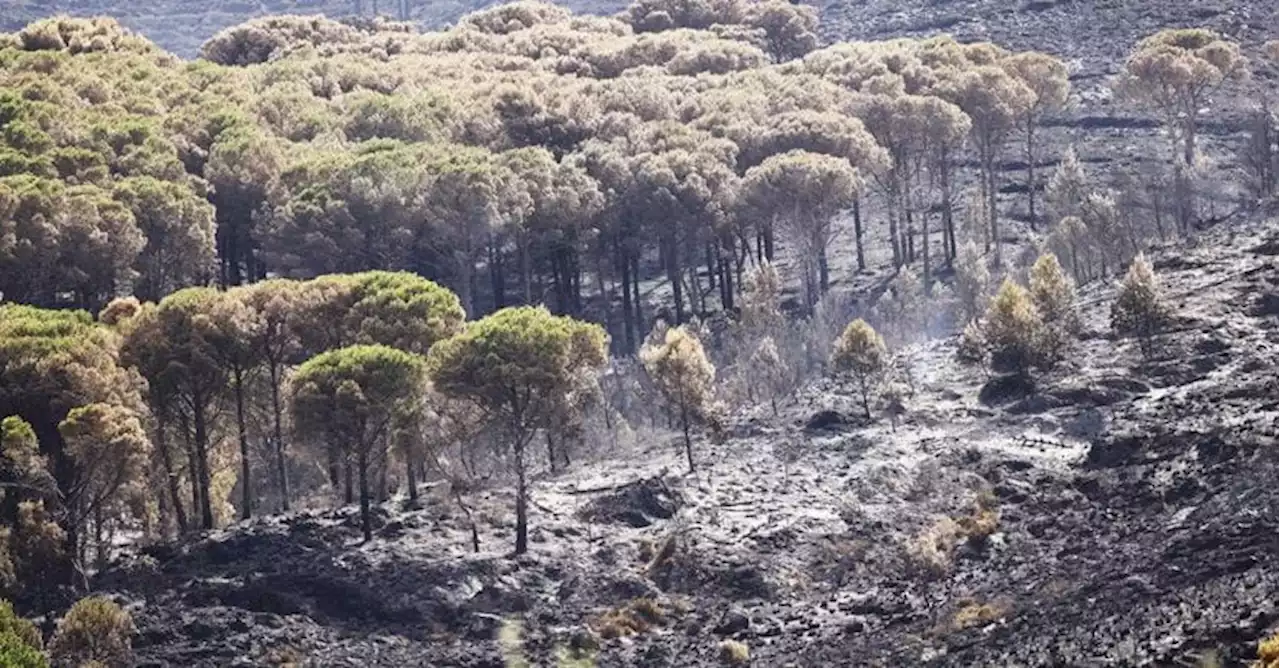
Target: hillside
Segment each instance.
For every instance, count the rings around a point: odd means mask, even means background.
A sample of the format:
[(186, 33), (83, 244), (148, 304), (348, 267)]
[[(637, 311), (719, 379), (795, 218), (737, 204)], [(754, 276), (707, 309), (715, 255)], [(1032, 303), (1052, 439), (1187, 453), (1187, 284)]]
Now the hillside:
[[(185, 58), (195, 57), (203, 43), (221, 29), (258, 17), (283, 14), (320, 14), (334, 18), (356, 15), (354, 0), (216, 0), (209, 2), (186, 0), (1, 0), (0, 5), (0, 32), (16, 30), (35, 20), (63, 13), (75, 16), (111, 16), (151, 39), (163, 48)], [(467, 13), (500, 3), (496, 0), (410, 0), (410, 16), (413, 21), (426, 28), (439, 28), (453, 23)], [(576, 12), (611, 14), (624, 8), (627, 3), (622, 0), (570, 0), (560, 3)], [(363, 15), (372, 16), (376, 5), (381, 16), (396, 17), (397, 0), (364, 0)]]
[[(1097, 285), (1082, 293), (1084, 332), (1067, 364), (1043, 378), (1032, 395), (994, 393), (980, 370), (955, 363), (953, 338), (908, 347), (917, 388), (896, 428), (883, 419), (868, 423), (858, 417), (852, 386), (824, 378), (808, 383), (772, 417), (767, 408), (734, 415), (726, 442), (695, 444), (702, 470), (685, 476), (677, 447), (656, 441), (534, 484), (531, 552), (510, 559), (509, 495), (491, 491), (474, 499), (481, 552), (470, 553), (466, 518), (443, 496), (429, 498), (422, 510), (380, 507), (375, 540), (362, 545), (352, 509), (263, 518), (122, 562), (98, 582), (130, 603), (141, 632), (135, 642), (141, 666), (311, 665), (322, 666), (504, 666), (502, 656), (526, 655), (537, 665), (551, 665), (556, 649), (590, 645), (639, 614), (638, 636), (603, 641), (597, 666), (713, 666), (721, 639), (742, 641), (756, 666), (880, 665), (1189, 666), (1212, 651), (1228, 666), (1241, 665), (1277, 620), (1276, 231), (1272, 222), (1218, 228), (1195, 244), (1166, 247), (1154, 259), (1178, 319), (1153, 361), (1142, 363), (1134, 344), (1106, 333), (1112, 288)], [(991, 526), (967, 541), (944, 538), (947, 517), (982, 519), (974, 504), (983, 497)], [(518, 615), (523, 621), (523, 646), (498, 629)]]
[[(55, 13), (117, 16), (116, 21), (46, 20), (0, 36), (0, 668), (26, 655), (19, 668), (297, 666), (506, 668), (936, 666), (1248, 666), (1280, 622), (1280, 384), (1280, 232), (1277, 228), (1277, 7), (1264, 3), (1047, 0), (654, 1), (618, 19), (576, 16), (548, 3), (519, 2), (432, 33), (385, 21), (247, 20), (280, 13), (389, 13), (394, 0), (0, 1), (0, 31)], [(449, 25), (489, 0), (411, 1), (412, 19), (422, 28)], [(573, 11), (616, 14), (623, 0), (573, 0)], [(82, 609), (115, 621), (85, 624)]]
[[(1148, 3), (1119, 0), (1030, 0), (1015, 3), (998, 0), (856, 0), (823, 0), (808, 2), (819, 9), (824, 37), (830, 40), (875, 39), (947, 32), (960, 39), (993, 40), (1015, 49), (1038, 49), (1080, 60), (1083, 79), (1114, 72), (1127, 49), (1140, 38), (1165, 26), (1208, 26), (1246, 44), (1260, 42), (1275, 34), (1277, 13), (1275, 4), (1252, 0), (1245, 2)], [(220, 29), (264, 15), (299, 13), (340, 17), (354, 14), (354, 0), (216, 0), (207, 3), (194, 0), (0, 0), (0, 31), (13, 31), (37, 19), (62, 13), (79, 16), (112, 15), (169, 51), (186, 58), (195, 57), (201, 44)], [(465, 14), (499, 3), (495, 0), (411, 0), (411, 18), (424, 27), (436, 28), (451, 24)], [(559, 3), (578, 13), (613, 14), (627, 7), (626, 0), (563, 0)], [(381, 0), (382, 14), (394, 16), (396, 0)], [(371, 16), (375, 2), (365, 0), (364, 12)]]

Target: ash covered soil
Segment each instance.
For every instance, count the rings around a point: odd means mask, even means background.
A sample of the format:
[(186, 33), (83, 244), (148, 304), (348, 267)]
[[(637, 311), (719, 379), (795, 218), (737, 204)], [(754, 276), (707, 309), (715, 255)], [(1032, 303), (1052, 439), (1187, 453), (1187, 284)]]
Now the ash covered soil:
[[(600, 641), (597, 666), (718, 666), (722, 639), (742, 641), (754, 666), (1190, 665), (1210, 651), (1226, 665), (1242, 665), (1277, 621), (1277, 234), (1273, 223), (1215, 227), (1196, 242), (1158, 249), (1154, 262), (1178, 318), (1153, 360), (1144, 363), (1133, 341), (1113, 339), (1106, 328), (1113, 287), (1097, 283), (1080, 290), (1085, 331), (1065, 366), (1039, 378), (1035, 392), (1017, 391), (954, 361), (954, 337), (911, 347), (915, 393), (895, 427), (887, 418), (860, 419), (853, 387), (830, 379), (815, 380), (782, 403), (778, 418), (766, 407), (734, 416), (727, 441), (695, 443), (700, 471), (686, 475), (676, 440), (653, 440), (646, 451), (620, 452), (534, 484), (530, 554), (512, 558), (511, 497), (500, 488), (472, 495), (482, 551), (473, 555), (466, 518), (443, 494), (431, 495), (419, 511), (391, 502), (379, 509), (376, 539), (361, 545), (356, 508), (255, 519), (185, 544), (125, 557), (98, 578), (97, 587), (128, 601), (140, 631), (135, 641), (140, 666), (505, 666), (497, 632), (505, 619), (523, 619), (523, 652), (533, 665), (556, 665), (556, 649), (582, 644), (645, 598), (643, 633)], [(995, 525), (949, 544), (934, 542), (940, 527), (971, 526), (997, 518)], [(925, 544), (941, 545), (931, 562), (920, 558)]]

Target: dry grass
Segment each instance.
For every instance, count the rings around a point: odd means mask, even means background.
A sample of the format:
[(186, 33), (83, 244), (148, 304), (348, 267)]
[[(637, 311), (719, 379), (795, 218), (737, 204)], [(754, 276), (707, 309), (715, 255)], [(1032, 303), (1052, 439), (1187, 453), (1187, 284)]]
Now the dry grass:
[(730, 639), (726, 639), (721, 642), (719, 646), (719, 657), (722, 663), (729, 665), (744, 665), (748, 663), (750, 658), (750, 654), (748, 646), (744, 643)]
[(975, 601), (964, 601), (952, 616), (950, 623), (951, 630), (956, 631), (987, 625), (998, 620), (1006, 615), (1009, 607), (1001, 603), (979, 603)]
[(265, 655), (263, 659), (266, 664), (278, 668), (301, 668), (306, 662), (306, 657), (300, 650), (290, 645), (284, 645), (271, 648)]
[[(664, 539), (661, 545), (648, 561), (647, 571), (651, 578), (662, 570), (668, 566), (678, 547), (678, 535), (673, 533)], [(652, 553), (651, 546), (648, 552)]]
[(921, 571), (936, 577), (944, 575), (950, 571), (956, 547), (963, 541), (983, 542), (998, 530), (1000, 518), (997, 498), (987, 490), (978, 494), (970, 514), (957, 517), (943, 517), (919, 535), (909, 541), (906, 547), (907, 560)]
[(1252, 664), (1252, 668), (1277, 668), (1280, 664), (1280, 632), (1259, 642), (1257, 652), (1257, 660)]
[(642, 634), (657, 626), (665, 625), (668, 619), (668, 611), (653, 598), (638, 598), (617, 609), (606, 612), (590, 625), (603, 639), (613, 639)]
[(984, 490), (976, 496), (973, 510), (970, 515), (954, 518), (965, 538), (972, 540), (984, 540), (996, 532), (999, 526), (1000, 517), (997, 498), (988, 490)]
[(911, 540), (906, 547), (908, 561), (923, 572), (936, 576), (945, 575), (951, 568), (953, 551), (961, 536), (961, 528), (951, 517), (943, 517), (918, 536)]

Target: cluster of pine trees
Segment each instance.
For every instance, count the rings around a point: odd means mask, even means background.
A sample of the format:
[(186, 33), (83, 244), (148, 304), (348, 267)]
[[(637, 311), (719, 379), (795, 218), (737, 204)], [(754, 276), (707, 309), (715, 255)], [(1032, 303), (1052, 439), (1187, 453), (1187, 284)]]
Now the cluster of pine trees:
[[(817, 46), (813, 9), (781, 0), (639, 0), (618, 18), (581, 17), (548, 3), (523, 1), (472, 14), (449, 30), (422, 34), (406, 23), (275, 16), (231, 28), (210, 39), (197, 62), (182, 62), (107, 19), (52, 18), (0, 37), (0, 415), (3, 419), (0, 585), (24, 597), (23, 582), (70, 582), (114, 528), (128, 525), (159, 538), (281, 508), (321, 490), (361, 503), (368, 537), (370, 502), (439, 468), (438, 453), (484, 433), (517, 477), (517, 549), (527, 546), (526, 490), (531, 443), (544, 436), (551, 468), (564, 462), (587, 410), (607, 402), (609, 379), (596, 376), (610, 352), (636, 352), (683, 427), (691, 467), (690, 423), (715, 423), (715, 378), (696, 319), (720, 311), (742, 325), (742, 389), (751, 399), (773, 402), (789, 381), (775, 257), (788, 249), (787, 277), (801, 287), (800, 311), (817, 316), (838, 267), (829, 260), (838, 217), (851, 216), (857, 271), (870, 265), (863, 240), (883, 230), (897, 278), (889, 296), (904, 315), (916, 290), (928, 291), (944, 265), (961, 264), (955, 290), (975, 317), (1010, 218), (998, 205), (1005, 156), (1024, 159), (1027, 221), (1051, 234), (1078, 280), (1105, 274), (1137, 252), (1147, 233), (1069, 159), (1041, 188), (1039, 122), (1068, 103), (1067, 67), (1054, 56), (939, 38)], [(1122, 90), (1166, 116), (1175, 145), (1176, 229), (1187, 232), (1194, 217), (1195, 118), (1208, 92), (1245, 72), (1238, 46), (1203, 30), (1164, 32), (1140, 44), (1128, 64)], [(457, 467), (475, 473), (475, 447), (451, 453)], [(1272, 145), (1259, 164), (1274, 173)]]

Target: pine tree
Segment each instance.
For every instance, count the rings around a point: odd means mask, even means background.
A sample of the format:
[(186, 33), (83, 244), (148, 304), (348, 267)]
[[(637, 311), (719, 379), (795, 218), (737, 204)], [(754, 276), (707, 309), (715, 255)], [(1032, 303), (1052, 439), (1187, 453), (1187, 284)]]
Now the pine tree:
[(692, 448), (691, 427), (695, 420), (707, 418), (711, 407), (716, 370), (708, 358), (700, 340), (685, 326), (667, 329), (659, 336), (652, 337), (640, 351), (640, 358), (646, 370), (665, 399), (678, 413), (683, 435), (686, 457), (690, 473), (696, 469)]
[(1117, 335), (1137, 337), (1143, 357), (1150, 357), (1154, 351), (1154, 340), (1167, 324), (1170, 314), (1162, 296), (1159, 282), (1150, 263), (1143, 254), (1139, 253), (1132, 262), (1125, 277), (1119, 286), (1116, 298), (1111, 310), (1111, 326)]
[(849, 375), (857, 382), (866, 418), (871, 418), (870, 400), (887, 368), (887, 350), (882, 338), (871, 326), (861, 319), (856, 319), (849, 324), (835, 343), (831, 361), (833, 368), (837, 373)]

